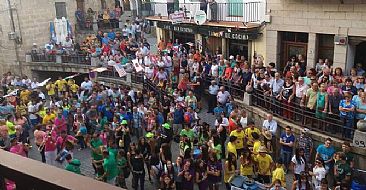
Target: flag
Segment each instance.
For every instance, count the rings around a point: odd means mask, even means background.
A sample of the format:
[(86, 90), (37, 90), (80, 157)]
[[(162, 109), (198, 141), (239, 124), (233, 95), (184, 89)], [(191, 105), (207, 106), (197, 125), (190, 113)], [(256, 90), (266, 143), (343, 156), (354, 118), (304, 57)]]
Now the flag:
[(124, 69), (122, 65), (120, 64), (115, 64), (114, 67), (121, 78), (122, 77), (123, 77), (127, 75), (127, 74)]
[(81, 75), (78, 73), (73, 75), (63, 78), (65, 79), (63, 80), (71, 79), (75, 77)]
[(47, 79), (42, 82), (36, 85), (39, 87), (41, 87), (47, 84), (48, 81), (52, 79), (50, 78)]
[(55, 27), (54, 22), (50, 22), (50, 41), (56, 42), (57, 40), (55, 31)]
[(17, 89), (13, 91), (2, 97), (4, 97), (4, 98), (12, 96), (16, 96), (18, 92), (19, 89)]
[(103, 72), (108, 70), (108, 69), (104, 67), (99, 67), (101, 68), (96, 68), (91, 71), (92, 72)]

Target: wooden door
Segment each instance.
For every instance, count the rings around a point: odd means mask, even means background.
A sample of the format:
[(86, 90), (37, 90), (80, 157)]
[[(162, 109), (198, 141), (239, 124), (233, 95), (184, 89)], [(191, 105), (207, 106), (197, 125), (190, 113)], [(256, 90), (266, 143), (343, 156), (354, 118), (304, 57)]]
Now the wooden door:
[(283, 45), (283, 58), (281, 59), (281, 63), (280, 65), (282, 70), (285, 66), (285, 65), (290, 57), (293, 56), (297, 56), (300, 54), (305, 56), (306, 58), (307, 52), (307, 45), (306, 43), (292, 42), (284, 42)]

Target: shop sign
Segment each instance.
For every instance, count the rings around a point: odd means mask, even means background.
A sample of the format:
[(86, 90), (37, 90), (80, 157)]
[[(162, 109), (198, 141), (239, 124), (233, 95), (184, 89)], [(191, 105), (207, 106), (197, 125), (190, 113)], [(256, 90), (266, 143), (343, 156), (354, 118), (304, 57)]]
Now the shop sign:
[(169, 30), (177, 32), (188, 33), (194, 34), (195, 31), (193, 27), (185, 25), (173, 25), (170, 23), (163, 22), (159, 22), (158, 25), (158, 27), (166, 30)]
[(224, 38), (236, 40), (244, 40), (255, 39), (256, 37), (256, 35), (254, 34), (248, 34), (235, 32), (231, 32), (219, 31), (221, 32), (208, 31), (208, 35), (211, 36), (220, 38)]
[(170, 18), (172, 22), (172, 24), (182, 23), (184, 19), (184, 12), (180, 11), (180, 12), (177, 11), (175, 12), (171, 14), (170, 13)]

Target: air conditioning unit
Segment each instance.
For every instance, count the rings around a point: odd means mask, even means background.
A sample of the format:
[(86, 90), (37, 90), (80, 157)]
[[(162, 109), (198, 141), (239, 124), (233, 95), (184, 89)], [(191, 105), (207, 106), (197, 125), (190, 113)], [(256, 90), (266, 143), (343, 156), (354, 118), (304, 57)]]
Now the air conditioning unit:
[(347, 37), (343, 36), (335, 36), (334, 39), (334, 44), (337, 45), (346, 45), (347, 43)]

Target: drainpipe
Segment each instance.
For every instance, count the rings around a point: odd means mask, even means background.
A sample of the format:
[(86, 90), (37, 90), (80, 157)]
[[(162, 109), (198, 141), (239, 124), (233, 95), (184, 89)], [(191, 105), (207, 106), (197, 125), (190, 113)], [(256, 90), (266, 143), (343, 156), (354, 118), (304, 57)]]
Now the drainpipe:
[(19, 65), (19, 73), (21, 77), (23, 76), (22, 69), (22, 64), (19, 60), (19, 51), (18, 44), (19, 38), (16, 34), (15, 21), (14, 23), (13, 8), (11, 6), (10, 0), (7, 0), (9, 12), (11, 23), (11, 33), (13, 33), (15, 38), (16, 39), (12, 39), (14, 43), (14, 48), (16, 57), (16, 61)]

